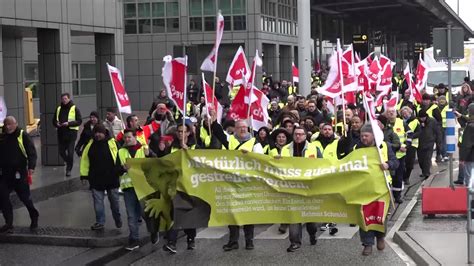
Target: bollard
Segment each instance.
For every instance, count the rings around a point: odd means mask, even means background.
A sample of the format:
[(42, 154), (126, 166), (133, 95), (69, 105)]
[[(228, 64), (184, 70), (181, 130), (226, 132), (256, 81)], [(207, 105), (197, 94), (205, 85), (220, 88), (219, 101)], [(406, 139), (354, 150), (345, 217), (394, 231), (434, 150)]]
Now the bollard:
[(454, 113), (453, 109), (449, 109), (446, 113), (446, 127), (445, 131), (446, 139), (446, 151), (449, 155), (449, 171), (450, 187), (454, 190), (453, 166), (453, 157), (456, 149), (457, 141), (455, 134), (456, 119)]

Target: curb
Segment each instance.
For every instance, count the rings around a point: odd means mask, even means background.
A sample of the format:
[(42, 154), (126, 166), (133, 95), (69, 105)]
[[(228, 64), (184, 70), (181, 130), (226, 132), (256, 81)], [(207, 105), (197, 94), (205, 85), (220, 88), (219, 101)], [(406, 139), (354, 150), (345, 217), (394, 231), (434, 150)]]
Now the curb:
[(438, 261), (431, 256), (426, 250), (412, 239), (407, 232), (400, 232), (395, 232), (393, 237), (393, 241), (399, 245), (406, 254), (410, 256), (417, 265), (442, 265)]

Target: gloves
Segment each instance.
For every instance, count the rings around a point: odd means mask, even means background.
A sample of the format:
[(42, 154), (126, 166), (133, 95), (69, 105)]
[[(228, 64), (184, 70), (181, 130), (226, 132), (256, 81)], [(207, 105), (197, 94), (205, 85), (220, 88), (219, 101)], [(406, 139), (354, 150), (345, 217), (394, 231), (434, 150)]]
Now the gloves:
[[(165, 228), (170, 228), (172, 224), (171, 211), (171, 203), (166, 202), (163, 198), (157, 199), (158, 198), (154, 198), (145, 201), (145, 210), (144, 208), (145, 213), (148, 213), (148, 216), (151, 218), (159, 219), (161, 215), (161, 219), (160, 223), (161, 224), (163, 224)], [(164, 222), (162, 223), (161, 222), (162, 220)]]

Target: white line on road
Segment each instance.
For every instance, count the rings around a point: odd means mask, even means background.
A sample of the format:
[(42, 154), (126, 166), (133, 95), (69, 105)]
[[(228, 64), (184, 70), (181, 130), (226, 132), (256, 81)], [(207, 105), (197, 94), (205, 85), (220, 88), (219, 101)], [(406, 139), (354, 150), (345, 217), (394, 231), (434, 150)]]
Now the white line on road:
[(197, 233), (196, 238), (201, 239), (219, 239), (221, 238), (228, 233), (228, 228), (226, 227), (209, 227)]

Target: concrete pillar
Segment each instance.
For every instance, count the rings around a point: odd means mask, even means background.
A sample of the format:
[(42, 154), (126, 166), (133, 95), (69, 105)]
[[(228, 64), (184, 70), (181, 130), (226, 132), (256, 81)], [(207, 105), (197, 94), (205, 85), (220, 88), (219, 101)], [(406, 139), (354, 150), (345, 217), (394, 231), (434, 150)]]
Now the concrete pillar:
[(20, 127), (26, 128), (25, 122), (24, 103), (23, 69), (22, 46), (22, 38), (19, 38), (12, 35), (8, 35), (4, 33), (2, 37), (3, 70), (3, 93), (8, 112), (8, 115), (11, 115), (15, 117)]
[(299, 82), (298, 89), (300, 94), (304, 95), (308, 95), (311, 90), (311, 39), (310, 6), (310, 0), (301, 0), (297, 2), (298, 24), (298, 58), (299, 78)]
[(344, 21), (342, 18), (339, 20), (340, 32), (341, 46), (343, 47), (345, 43), (345, 37), (344, 39), (345, 34), (344, 27)]
[(274, 67), (274, 73), (273, 77), (275, 81), (281, 81), (281, 72), (282, 70), (280, 68), (280, 46), (277, 44), (275, 44), (274, 47), (275, 52), (274, 55), (274, 59), (273, 63)]
[[(123, 57), (123, 49), (120, 51), (120, 45), (117, 44), (118, 38), (121, 38), (115, 34), (109, 34), (95, 33), (96, 73), (96, 88), (97, 110), (101, 117), (105, 118), (106, 109), (109, 107), (116, 107), (116, 100), (113, 91), (106, 63), (108, 63), (120, 69), (124, 80)], [(138, 109), (138, 106), (132, 107)]]
[(71, 34), (69, 26), (61, 24), (60, 29), (45, 29), (37, 28), (38, 52), (39, 84), (40, 110), (41, 116), (41, 156), (42, 164), (47, 166), (60, 165), (64, 164), (58, 152), (57, 136), (56, 129), (52, 124), (53, 117), (60, 102), (60, 95), (66, 91), (72, 95), (71, 68)]

